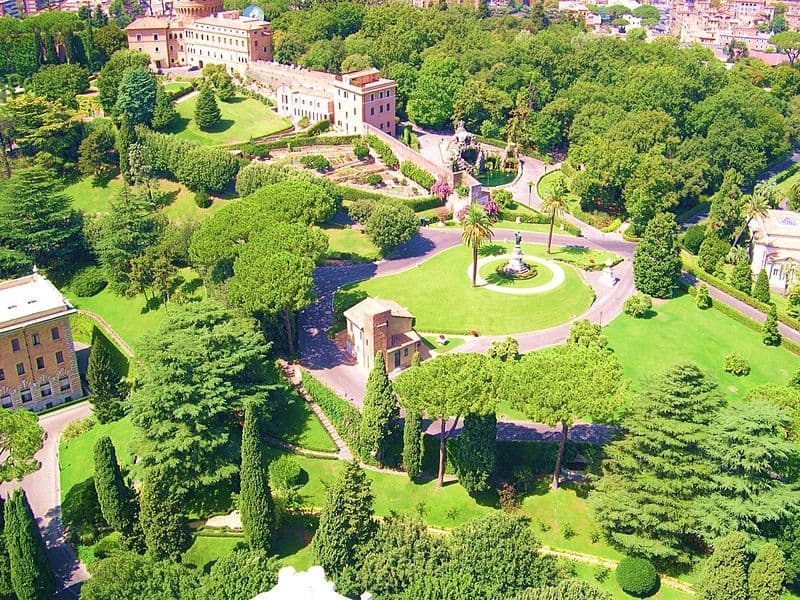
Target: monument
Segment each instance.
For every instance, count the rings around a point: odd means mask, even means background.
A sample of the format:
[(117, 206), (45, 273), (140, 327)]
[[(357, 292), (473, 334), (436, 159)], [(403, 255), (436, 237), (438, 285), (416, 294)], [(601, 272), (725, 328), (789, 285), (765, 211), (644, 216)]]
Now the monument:
[(523, 254), (521, 248), (521, 242), (522, 238), (521, 234), (518, 230), (515, 234), (515, 244), (510, 259), (503, 269), (508, 276), (516, 276), (525, 274), (530, 270), (529, 266), (523, 262)]
[(610, 286), (614, 286), (617, 281), (613, 273), (612, 264), (611, 259), (607, 259), (604, 266), (602, 276), (602, 281), (606, 284)]

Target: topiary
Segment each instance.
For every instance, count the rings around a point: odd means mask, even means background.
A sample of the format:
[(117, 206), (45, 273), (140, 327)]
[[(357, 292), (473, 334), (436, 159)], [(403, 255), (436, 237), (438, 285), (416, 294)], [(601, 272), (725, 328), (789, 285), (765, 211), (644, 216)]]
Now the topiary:
[(635, 596), (644, 596), (650, 593), (656, 588), (658, 581), (658, 576), (654, 566), (649, 560), (643, 558), (631, 557), (626, 557), (618, 564), (615, 574), (617, 582), (625, 592)]
[(282, 455), (277, 459), (271, 462), (268, 467), (270, 484), (277, 490), (282, 491), (287, 491), (302, 483), (303, 470), (294, 458), (286, 455)]
[(712, 300), (709, 294), (707, 284), (702, 284), (698, 289), (696, 299), (696, 306), (700, 309), (706, 309), (712, 307)]
[(739, 376), (744, 376), (749, 374), (750, 370), (749, 364), (744, 357), (736, 353), (730, 353), (725, 357), (723, 366), (724, 371)]
[(203, 209), (207, 208), (211, 206), (212, 202), (207, 192), (203, 190), (195, 192), (195, 202), (198, 207)]
[(625, 313), (635, 318), (642, 318), (648, 315), (652, 308), (652, 299), (649, 295), (639, 292), (630, 297), (624, 302), (623, 309)]
[(699, 224), (694, 224), (688, 228), (683, 236), (682, 241), (683, 246), (691, 253), (697, 255), (701, 245), (705, 238), (706, 226)]
[(71, 287), (75, 294), (80, 297), (90, 297), (99, 293), (107, 286), (108, 282), (103, 270), (99, 267), (93, 266), (85, 268), (73, 277), (71, 283)]

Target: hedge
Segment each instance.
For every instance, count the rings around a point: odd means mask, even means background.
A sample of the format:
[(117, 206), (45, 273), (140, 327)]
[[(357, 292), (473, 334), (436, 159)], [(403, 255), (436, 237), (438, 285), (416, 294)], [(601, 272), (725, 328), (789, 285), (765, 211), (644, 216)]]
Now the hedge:
[[(550, 220), (549, 216), (540, 212), (532, 210), (509, 210), (507, 209), (500, 212), (500, 218), (509, 221), (513, 221), (519, 216), (521, 223), (538, 224), (549, 224)], [(555, 221), (555, 226), (569, 233), (578, 237), (582, 237), (582, 231), (576, 226), (564, 220), (557, 217)]]
[(420, 212), (443, 206), (444, 204), (437, 196), (430, 196), (432, 197), (406, 198), (401, 200), (405, 205), (410, 207), (415, 212)]
[(404, 161), (400, 166), (401, 173), (428, 191), (436, 181), (433, 175), (427, 171), (417, 166), (409, 161)]
[(315, 136), (329, 130), (331, 126), (329, 119), (325, 119), (317, 122), (313, 124), (306, 130), (303, 133), (308, 136)]
[(391, 168), (397, 168), (399, 164), (399, 161), (389, 146), (377, 137), (374, 135), (367, 135), (365, 138), (368, 144), (379, 156), (386, 165)]
[(398, 198), (372, 191), (355, 188), (340, 184), (336, 186), (345, 201), (370, 200), (393, 203), (400, 202), (408, 206), (416, 212), (419, 212), (442, 206), (443, 202), (437, 197), (433, 196), (429, 196), (410, 198)]
[(331, 422), (333, 426), (356, 457), (364, 459), (369, 457), (369, 453), (364, 452), (360, 442), (360, 433), (361, 413), (346, 400), (342, 398), (303, 369), (301, 382), (304, 389), (320, 407)]
[(771, 182), (776, 184), (780, 183), (784, 181), (796, 173), (800, 170), (800, 163), (794, 163), (787, 169), (777, 174), (772, 178)]
[(343, 145), (352, 143), (360, 137), (356, 135), (314, 136), (304, 136), (300, 134), (272, 141), (256, 143), (252, 142), (241, 144), (236, 147), (245, 155), (263, 157), (269, 156), (269, 150), (281, 148), (310, 146), (311, 145)]

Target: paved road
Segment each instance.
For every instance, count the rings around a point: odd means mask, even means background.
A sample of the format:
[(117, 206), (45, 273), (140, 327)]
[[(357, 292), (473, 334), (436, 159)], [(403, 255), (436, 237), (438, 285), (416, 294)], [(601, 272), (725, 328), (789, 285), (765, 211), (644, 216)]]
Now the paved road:
[(58, 442), (62, 431), (71, 422), (90, 415), (91, 407), (88, 402), (83, 402), (43, 416), (38, 420), (47, 435), (42, 449), (36, 455), (42, 467), (19, 482), (6, 483), (0, 486), (0, 494), (6, 498), (13, 489), (21, 487), (26, 491), (33, 512), (37, 519), (47, 547), (48, 557), (58, 579), (60, 592), (56, 598), (67, 600), (78, 597), (79, 583), (89, 578), (89, 574), (78, 560), (71, 545), (64, 538), (61, 519), (59, 466), (58, 465)]

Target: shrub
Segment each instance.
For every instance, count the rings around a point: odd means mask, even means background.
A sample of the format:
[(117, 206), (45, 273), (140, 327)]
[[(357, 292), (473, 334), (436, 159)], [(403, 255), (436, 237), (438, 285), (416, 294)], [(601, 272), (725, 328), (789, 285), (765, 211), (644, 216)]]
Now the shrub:
[(737, 376), (744, 376), (749, 374), (750, 370), (749, 364), (745, 358), (739, 354), (735, 353), (730, 353), (725, 358), (723, 367), (725, 372), (727, 372)]
[(300, 157), (300, 162), (305, 168), (314, 169), (321, 171), (325, 171), (331, 167), (330, 161), (322, 155), (316, 154), (311, 154)]
[(643, 596), (648, 594), (654, 590), (657, 584), (658, 578), (655, 568), (649, 560), (642, 558), (626, 557), (618, 564), (615, 575), (617, 582), (624, 591), (635, 596)]
[(623, 309), (625, 313), (635, 318), (641, 318), (646, 316), (652, 309), (652, 300), (649, 295), (639, 292), (628, 298), (624, 303)]
[(766, 271), (762, 267), (757, 276), (756, 281), (752, 289), (752, 296), (758, 300), (765, 303), (769, 303), (771, 299), (770, 296), (770, 288), (768, 278)]
[(520, 496), (514, 486), (508, 483), (503, 483), (498, 491), (498, 500), (502, 510), (509, 512), (516, 510), (521, 504)]
[(399, 164), (399, 161), (392, 151), (390, 147), (376, 136), (372, 135), (367, 135), (365, 139), (371, 148), (376, 151), (381, 160), (390, 168), (397, 168)]
[(358, 160), (362, 160), (369, 156), (369, 147), (365, 143), (358, 141), (360, 142), (355, 143), (353, 147), (353, 154)]
[(73, 440), (92, 429), (96, 422), (95, 417), (91, 416), (75, 421), (66, 426), (61, 435), (61, 441), (67, 443)]
[(353, 221), (358, 223), (365, 224), (369, 218), (370, 215), (376, 204), (376, 200), (366, 199), (360, 199), (355, 201), (347, 207), (348, 214)]
[(376, 173), (373, 173), (366, 176), (364, 180), (366, 184), (373, 186), (378, 186), (383, 182), (381, 175)]
[(706, 227), (700, 224), (694, 224), (688, 228), (683, 237), (682, 242), (684, 247), (690, 252), (695, 255), (698, 254), (700, 247), (704, 240)]
[(451, 216), (450, 211), (445, 207), (441, 207), (436, 210), (436, 215), (438, 220), (443, 223), (448, 220)]
[(696, 306), (700, 309), (706, 309), (712, 307), (712, 300), (709, 294), (707, 285), (704, 283), (700, 285), (697, 291), (696, 302)]
[(418, 230), (418, 224), (413, 210), (401, 204), (390, 204), (379, 202), (375, 206), (365, 224), (365, 231), (370, 239), (381, 251), (384, 256), (388, 256), (400, 245), (412, 238)]
[(84, 269), (74, 276), (71, 282), (71, 287), (75, 294), (80, 297), (89, 297), (94, 296), (100, 292), (107, 286), (108, 282), (103, 271), (100, 267), (91, 266)]
[(208, 194), (205, 190), (201, 190), (196, 192), (194, 198), (196, 205), (200, 208), (207, 208), (211, 206), (212, 202)]
[(101, 559), (107, 558), (113, 555), (125, 551), (122, 545), (121, 534), (117, 532), (113, 532), (99, 540), (94, 547), (94, 554), (96, 558)]
[(428, 191), (436, 182), (435, 178), (427, 171), (418, 167), (414, 164), (408, 161), (406, 161), (401, 164), (400, 169), (401, 173)]
[(269, 476), (270, 484), (277, 490), (283, 492), (288, 491), (301, 484), (302, 480), (303, 471), (295, 458), (287, 455), (283, 455), (269, 464)]

